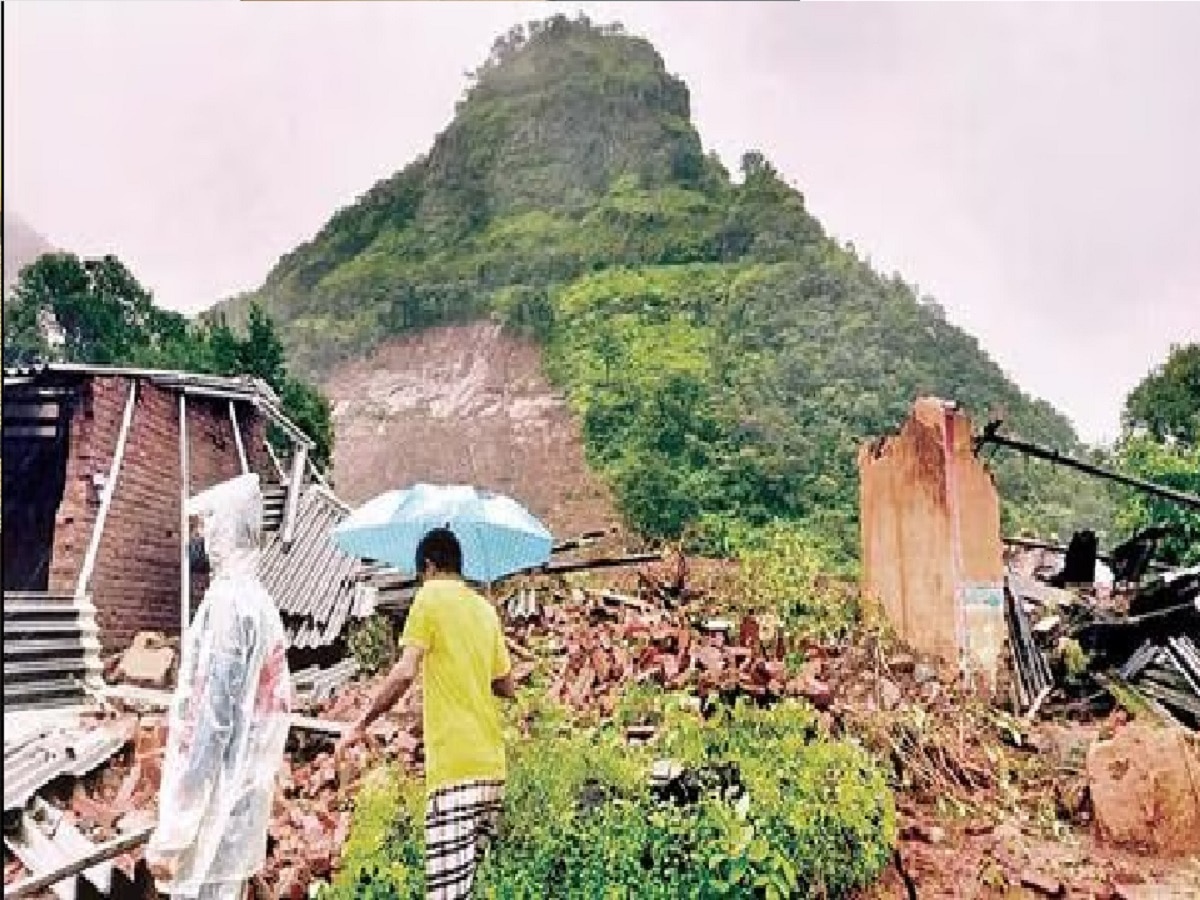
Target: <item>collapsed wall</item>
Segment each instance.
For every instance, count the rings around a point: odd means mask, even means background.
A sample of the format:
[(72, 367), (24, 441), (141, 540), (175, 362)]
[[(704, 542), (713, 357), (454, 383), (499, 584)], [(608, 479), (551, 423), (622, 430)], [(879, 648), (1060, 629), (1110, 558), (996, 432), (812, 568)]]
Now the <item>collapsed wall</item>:
[(966, 415), (935, 397), (919, 398), (898, 434), (878, 439), (859, 451), (863, 594), (880, 602), (899, 637), (916, 650), (955, 662), (985, 689), (993, 689), (1005, 636), (1002, 550), (998, 496), (991, 474), (973, 454), (971, 422)]

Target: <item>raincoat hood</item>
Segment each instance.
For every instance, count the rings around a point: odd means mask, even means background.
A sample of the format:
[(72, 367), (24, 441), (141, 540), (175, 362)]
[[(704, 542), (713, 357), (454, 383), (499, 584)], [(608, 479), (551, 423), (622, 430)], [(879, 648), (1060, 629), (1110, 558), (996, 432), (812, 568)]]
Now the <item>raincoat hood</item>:
[(163, 761), (158, 825), (146, 851), (148, 860), (173, 860), (177, 874), (170, 884), (159, 883), (160, 890), (185, 897), (196, 896), (204, 885), (227, 884), (247, 880), (263, 868), (272, 798), (288, 732), (292, 688), (286, 660), (287, 640), (278, 610), (257, 576), (262, 504), (257, 475), (245, 475), (213, 487), (188, 501), (187, 513), (198, 517), (214, 577), (183, 638), (178, 684), (169, 709), (167, 745)]
[(212, 568), (212, 578), (225, 578), (237, 576), (253, 577), (259, 563), (263, 504), (258, 474), (249, 473), (219, 484), (189, 499), (187, 506), (187, 516), (200, 518), (204, 547)]

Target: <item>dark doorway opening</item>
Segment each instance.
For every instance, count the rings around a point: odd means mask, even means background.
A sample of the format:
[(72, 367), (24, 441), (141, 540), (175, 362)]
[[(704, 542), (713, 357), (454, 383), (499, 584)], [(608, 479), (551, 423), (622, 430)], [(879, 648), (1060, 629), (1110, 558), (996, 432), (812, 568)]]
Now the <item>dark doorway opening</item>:
[(71, 388), (28, 384), (6, 385), (3, 392), (2, 467), (2, 562), (4, 591), (47, 591), (54, 544), (56, 514), (63, 497), (69, 448), (69, 430), (75, 395)]

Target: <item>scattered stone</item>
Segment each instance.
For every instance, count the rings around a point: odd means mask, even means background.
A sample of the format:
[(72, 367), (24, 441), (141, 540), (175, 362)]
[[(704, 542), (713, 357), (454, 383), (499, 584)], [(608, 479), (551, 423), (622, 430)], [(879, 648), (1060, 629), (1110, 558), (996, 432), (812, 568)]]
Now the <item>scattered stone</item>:
[(903, 696), (899, 687), (892, 680), (885, 678), (880, 678), (878, 682), (880, 701), (884, 709), (888, 711), (894, 710), (900, 703)]
[(1052, 877), (1044, 875), (1034, 870), (1025, 870), (1020, 877), (1020, 883), (1044, 896), (1051, 897), (1061, 897), (1064, 893), (1064, 887), (1061, 881)]
[(821, 711), (828, 710), (833, 700), (833, 689), (828, 683), (815, 678), (803, 679), (797, 689), (798, 693)]
[(915, 667), (913, 673), (914, 679), (918, 685), (926, 685), (930, 683), (936, 683), (938, 679), (938, 673), (936, 667), (923, 663), (918, 663)]
[(918, 841), (937, 846), (945, 841), (946, 833), (942, 827), (935, 825), (929, 825), (922, 822), (913, 821), (904, 824), (900, 830), (901, 839), (911, 841)]

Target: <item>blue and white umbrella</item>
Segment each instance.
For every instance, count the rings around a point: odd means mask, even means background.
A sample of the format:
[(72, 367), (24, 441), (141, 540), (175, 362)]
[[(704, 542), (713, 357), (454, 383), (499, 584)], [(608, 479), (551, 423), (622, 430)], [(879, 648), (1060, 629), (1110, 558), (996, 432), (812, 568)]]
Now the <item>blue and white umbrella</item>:
[(388, 564), (407, 574), (414, 574), (416, 548), (423, 537), (432, 529), (447, 528), (456, 535), (463, 551), (463, 576), (475, 582), (491, 582), (519, 571), (544, 564), (550, 557), (553, 539), (547, 528), (514, 499), (468, 486), (418, 484), (410, 488), (385, 492), (362, 505), (337, 526), (332, 535), (338, 547), (351, 555)]

